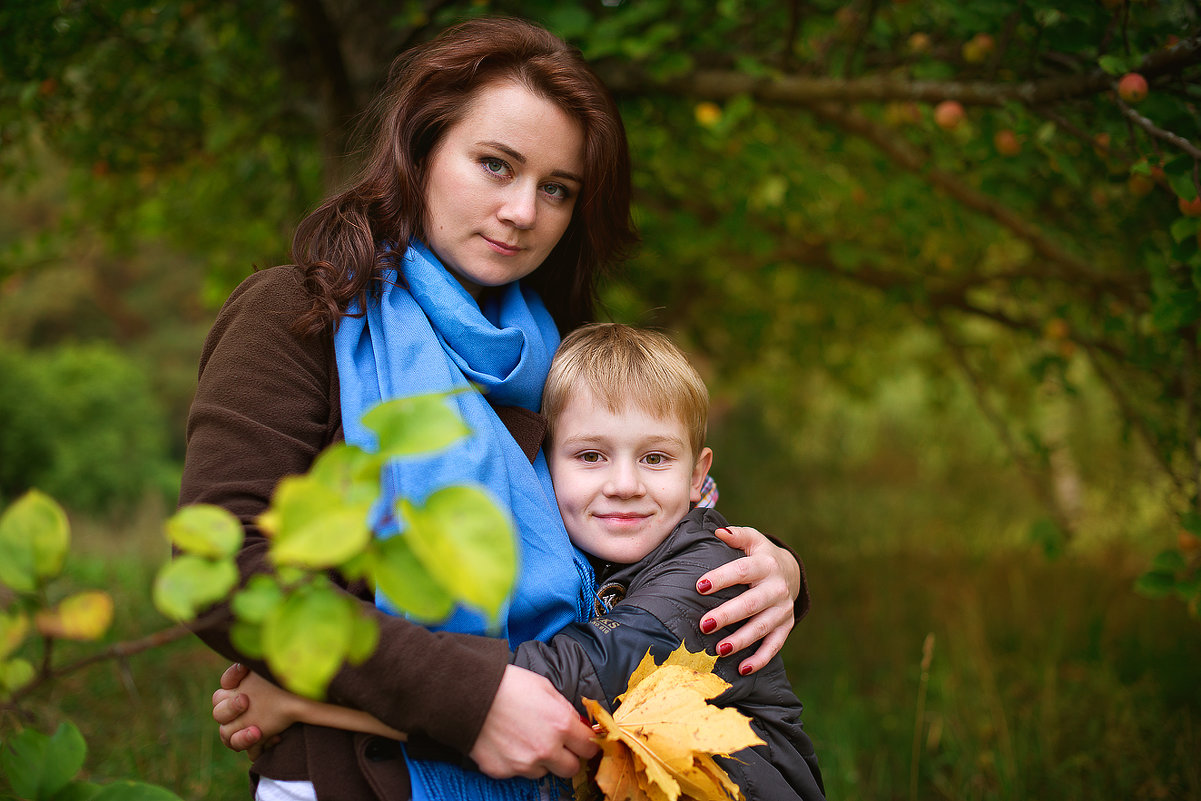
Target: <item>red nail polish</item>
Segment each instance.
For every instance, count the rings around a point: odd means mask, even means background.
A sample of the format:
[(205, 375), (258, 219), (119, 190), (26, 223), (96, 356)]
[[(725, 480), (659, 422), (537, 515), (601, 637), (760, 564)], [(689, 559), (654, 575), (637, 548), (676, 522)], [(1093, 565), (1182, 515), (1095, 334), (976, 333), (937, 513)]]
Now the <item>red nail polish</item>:
[(717, 627), (716, 621), (710, 618), (704, 618), (700, 625), (701, 631), (706, 634), (712, 633)]
[(697, 584), (697, 588), (700, 593), (705, 593), (709, 592), (712, 586), (711, 582), (707, 579), (700, 579)]
[(748, 665), (744, 665), (739, 668), (739, 672), (742, 676), (746, 676), (750, 674), (753, 670), (752, 666)]
[(723, 657), (727, 656), (731, 653), (733, 649), (731, 644), (727, 642), (722, 642), (718, 647), (718, 654)]

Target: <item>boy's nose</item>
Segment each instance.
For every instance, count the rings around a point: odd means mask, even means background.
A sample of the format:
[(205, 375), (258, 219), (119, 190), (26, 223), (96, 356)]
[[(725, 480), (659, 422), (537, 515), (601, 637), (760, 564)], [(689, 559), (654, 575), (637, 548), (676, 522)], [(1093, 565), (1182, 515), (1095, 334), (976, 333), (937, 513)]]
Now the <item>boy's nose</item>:
[(643, 485), (638, 471), (635, 466), (618, 463), (609, 472), (605, 490), (609, 494), (616, 497), (635, 497), (643, 493)]

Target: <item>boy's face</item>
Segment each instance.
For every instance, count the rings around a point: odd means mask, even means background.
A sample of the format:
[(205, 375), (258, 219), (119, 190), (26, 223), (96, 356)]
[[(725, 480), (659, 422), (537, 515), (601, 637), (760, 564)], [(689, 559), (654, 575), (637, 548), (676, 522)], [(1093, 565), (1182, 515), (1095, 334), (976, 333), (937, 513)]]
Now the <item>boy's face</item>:
[(547, 455), (558, 505), (572, 543), (602, 560), (624, 564), (635, 563), (660, 544), (700, 497), (702, 485), (713, 456), (707, 447), (695, 460), (684, 425), (680, 420), (658, 418), (633, 403), (616, 414), (595, 401), (591, 391), (583, 388), (572, 395), (557, 422)]

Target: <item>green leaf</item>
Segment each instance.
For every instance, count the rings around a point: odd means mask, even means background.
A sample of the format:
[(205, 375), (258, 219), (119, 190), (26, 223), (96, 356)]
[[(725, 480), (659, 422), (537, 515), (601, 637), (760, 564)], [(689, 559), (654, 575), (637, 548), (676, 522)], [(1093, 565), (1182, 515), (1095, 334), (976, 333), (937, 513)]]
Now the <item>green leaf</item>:
[(372, 539), (367, 520), (370, 505), (367, 501), (349, 505), (335, 491), (308, 476), (289, 476), (279, 483), (272, 501), (275, 529), (269, 553), (275, 564), (320, 569), (336, 566), (360, 553)]
[(378, 435), (378, 453), (389, 458), (437, 451), (443, 449), (471, 433), (457, 412), (446, 403), (446, 394), (431, 394), (393, 400), (378, 405), (365, 414), (362, 423)]
[(1101, 69), (1110, 75), (1119, 76), (1124, 74), (1130, 71), (1131, 67), (1129, 60), (1121, 56), (1111, 54), (1102, 56), (1098, 59), (1098, 63)]
[(9, 694), (22, 688), (35, 678), (35, 670), (32, 664), (27, 660), (18, 658), (9, 660), (5, 662), (0, 662), (0, 687), (4, 694)]
[(1161, 552), (1152, 560), (1151, 571), (1174, 573), (1185, 568), (1187, 563), (1182, 553), (1177, 550), (1166, 550)]
[(162, 787), (141, 782), (126, 780), (122, 780), (103, 785), (98, 793), (92, 797), (92, 801), (181, 801), (180, 797)]
[(346, 503), (372, 503), (380, 492), (379, 478), (381, 467), (385, 460), (381, 455), (364, 453), (360, 448), (340, 443), (324, 450), (317, 458), (308, 474), (313, 479), (339, 494)]
[(1177, 159), (1165, 166), (1165, 173), (1170, 186), (1174, 193), (1180, 198), (1189, 201), (1197, 197), (1197, 191), (1192, 172), (1192, 160), (1190, 159), (1182, 163)]
[(436, 491), (420, 509), (404, 499), (399, 500), (398, 510), (408, 524), (404, 535), (417, 557), (433, 577), (457, 599), (480, 609), (495, 620), (514, 583), (517, 561), (514, 533), (510, 520), (481, 489), (467, 486), (453, 486)]
[(1195, 535), (1201, 536), (1201, 514), (1191, 510), (1182, 515), (1181, 522), (1182, 527), (1189, 532)]
[(242, 526), (238, 519), (222, 507), (206, 504), (183, 507), (169, 518), (166, 524), (166, 532), (171, 542), (183, 551), (200, 556), (219, 558), (235, 555), (242, 544), (244, 534)]
[(21, 645), (29, 629), (29, 620), (28, 616), (18, 611), (8, 613), (0, 613), (0, 659), (4, 659)]
[(348, 662), (355, 665), (362, 663), (374, 653), (379, 640), (379, 629), (374, 620), (356, 610), (352, 617), (351, 635), (348, 647), (347, 658)]
[(1175, 587), (1175, 578), (1174, 574), (1155, 571), (1150, 571), (1140, 576), (1135, 583), (1135, 590), (1151, 599), (1161, 599), (1167, 597)]
[(157, 575), (153, 590), (153, 598), (156, 608), (166, 616), (179, 620), (191, 620), (203, 609), (227, 596), (238, 582), (238, 571), (231, 561), (217, 561), (194, 555), (183, 555), (168, 563)]
[(60, 791), (53, 796), (50, 801), (91, 801), (102, 788), (99, 784), (87, 781), (71, 781)]
[(328, 587), (310, 586), (302, 589), (292, 595), (269, 615), (263, 626), (263, 642), (267, 663), (289, 691), (312, 698), (322, 698), (330, 680), (345, 659), (349, 649), (353, 619), (358, 610), (348, 605), (349, 600)]
[(64, 511), (51, 497), (37, 490), (30, 490), (8, 507), (0, 518), (0, 581), (19, 592), (33, 592), (40, 581), (59, 575), (69, 546), (69, 525)]
[(263, 627), (258, 624), (254, 624), (241, 620), (235, 620), (230, 629), (230, 639), (236, 649), (250, 658), (260, 659), (264, 656), (263, 643)]
[(393, 604), (415, 620), (426, 622), (432, 622), (445, 619), (453, 609), (454, 599), (430, 574), (417, 558), (409, 544), (407, 535), (403, 534), (375, 543), (377, 557), (373, 563), (373, 580), (375, 585)]
[(65, 787), (82, 767), (86, 756), (86, 744), (80, 732), (72, 723), (63, 722), (53, 735), (49, 736), (28, 728), (9, 739), (0, 753), (0, 765), (17, 795), (27, 799), (48, 799)]
[(257, 573), (249, 579), (244, 587), (233, 596), (231, 606), (237, 618), (248, 623), (261, 624), (274, 608), (283, 601), (284, 595), (274, 577)]
[(1196, 235), (1201, 229), (1201, 218), (1178, 216), (1171, 224), (1169, 229), (1172, 237), (1176, 243), (1180, 243), (1189, 238)]

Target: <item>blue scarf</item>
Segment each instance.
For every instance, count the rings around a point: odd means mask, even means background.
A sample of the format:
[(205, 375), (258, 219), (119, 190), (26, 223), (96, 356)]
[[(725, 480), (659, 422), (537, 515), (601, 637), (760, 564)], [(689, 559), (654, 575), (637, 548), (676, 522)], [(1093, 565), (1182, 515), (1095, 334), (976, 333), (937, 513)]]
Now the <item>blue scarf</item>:
[[(360, 423), (363, 413), (385, 399), (479, 385), (490, 399), (473, 390), (450, 397), (474, 435), (440, 453), (392, 462), (383, 473), (381, 500), (371, 521), (378, 537), (401, 533), (391, 510), (399, 494), (420, 505), (434, 491), (452, 483), (483, 486), (502, 509), (510, 511), (519, 537), (517, 586), (501, 619), (500, 634), (513, 646), (530, 639), (547, 640), (568, 623), (589, 619), (592, 572), (585, 557), (571, 546), (558, 511), (544, 453), (532, 464), (488, 403), (539, 410), (543, 384), (559, 337), (554, 322), (538, 295), (514, 282), (488, 295), (481, 308), (425, 245), (413, 239), (395, 271), (388, 269), (380, 299), (370, 299), (365, 315), (355, 317), (356, 303), (340, 321), (334, 339), (345, 440), (368, 451), (376, 449), (375, 436)], [(413, 785), (413, 801), (509, 801), (538, 797), (536, 783), (522, 778), (500, 782), (446, 763), (411, 759), (406, 753)], [(478, 612), (460, 607), (437, 630), (497, 635)], [(376, 605), (394, 615), (400, 612), (381, 594)]]

